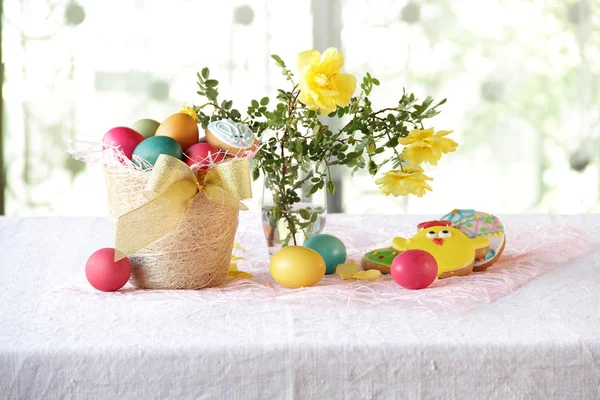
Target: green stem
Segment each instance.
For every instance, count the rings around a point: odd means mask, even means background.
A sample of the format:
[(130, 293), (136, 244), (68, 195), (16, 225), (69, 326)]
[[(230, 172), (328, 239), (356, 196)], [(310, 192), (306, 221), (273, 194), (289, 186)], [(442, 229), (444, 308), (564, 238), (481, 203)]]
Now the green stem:
[(325, 162), (327, 170), (327, 176), (328, 182), (331, 181), (331, 175), (330, 166), (328, 161), (325, 157), (323, 160)]
[[(289, 215), (290, 208), (287, 199), (287, 194), (285, 188), (285, 179), (288, 166), (285, 155), (285, 144), (289, 134), (289, 126), (288, 121), (282, 136), (280, 143), (280, 155), (282, 162), (282, 166), (280, 183), (279, 185), (281, 194), (280, 197), (281, 202), (280, 207), (285, 216), (294, 244), (297, 245), (296, 232), (294, 224)], [(295, 108), (297, 99), (300, 93), (297, 89), (297, 85), (295, 84), (291, 94), (296, 93), (288, 104), (288, 120), (290, 119)]]
[(205, 107), (209, 105), (212, 105), (214, 108), (221, 109), (221, 108), (218, 104), (211, 102), (207, 103), (206, 103), (200, 106), (196, 106), (196, 107), (198, 111)]

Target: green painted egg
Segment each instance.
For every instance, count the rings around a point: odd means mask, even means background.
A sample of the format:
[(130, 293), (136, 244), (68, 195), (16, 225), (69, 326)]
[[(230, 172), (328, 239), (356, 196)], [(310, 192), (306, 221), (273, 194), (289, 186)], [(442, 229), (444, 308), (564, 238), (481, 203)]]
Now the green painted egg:
[(305, 241), (303, 246), (312, 249), (322, 256), (326, 264), (326, 274), (332, 274), (336, 272), (337, 265), (345, 263), (347, 255), (346, 249), (342, 241), (333, 235), (325, 234), (319, 234), (309, 238)]
[(145, 118), (146, 119), (141, 119), (135, 122), (131, 125), (131, 129), (132, 129), (139, 133), (146, 138), (154, 136), (160, 124), (160, 123), (154, 120)]
[[(183, 155), (183, 151), (179, 143), (175, 140), (169, 137), (163, 136), (152, 136), (142, 141), (135, 149), (132, 156), (137, 156), (147, 161), (154, 166), (160, 154), (166, 154), (182, 160)], [(134, 163), (139, 166), (142, 167), (134, 158)]]

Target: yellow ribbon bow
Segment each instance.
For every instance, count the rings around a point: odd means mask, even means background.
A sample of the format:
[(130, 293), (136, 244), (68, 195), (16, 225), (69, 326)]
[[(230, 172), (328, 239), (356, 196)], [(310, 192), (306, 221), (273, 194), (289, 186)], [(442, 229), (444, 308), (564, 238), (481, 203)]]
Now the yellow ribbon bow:
[(213, 203), (226, 205), (242, 210), (247, 210), (246, 206), (239, 200), (251, 198), (250, 168), (248, 159), (236, 159), (215, 165), (206, 172), (199, 171), (198, 179), (187, 164), (176, 158), (162, 154), (157, 160), (145, 187), (144, 194), (148, 202), (137, 208), (128, 212), (117, 219), (116, 226), (116, 243), (115, 262), (126, 257), (160, 239), (176, 228), (179, 223), (196, 196), (202, 193)]

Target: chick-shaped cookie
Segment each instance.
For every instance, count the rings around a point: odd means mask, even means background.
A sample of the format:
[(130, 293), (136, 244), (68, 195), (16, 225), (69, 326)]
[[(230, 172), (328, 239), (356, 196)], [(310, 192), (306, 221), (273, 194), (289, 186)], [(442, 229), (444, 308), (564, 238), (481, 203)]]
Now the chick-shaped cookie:
[(412, 249), (424, 250), (428, 252), (435, 258), (438, 265), (438, 278), (445, 278), (458, 275), (461, 276), (470, 274), (473, 270), (476, 252), (484, 248), (489, 247), (489, 240), (485, 237), (478, 237), (470, 238), (463, 232), (455, 228), (451, 227), (451, 221), (431, 221), (422, 223), (418, 225), (419, 232), (412, 237), (407, 239), (400, 237), (393, 238), (392, 245), (395, 250), (400, 252)]

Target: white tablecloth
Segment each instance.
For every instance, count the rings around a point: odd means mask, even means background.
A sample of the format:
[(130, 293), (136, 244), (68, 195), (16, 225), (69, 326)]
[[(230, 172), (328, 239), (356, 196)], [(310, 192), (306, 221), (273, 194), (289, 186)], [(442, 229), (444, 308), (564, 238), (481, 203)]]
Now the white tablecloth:
[[(86, 284), (83, 271), (87, 257), (98, 248), (112, 246), (113, 238), (107, 218), (0, 218), (0, 398), (17, 399), (153, 399), (397, 399), (430, 398), (477, 399), (534, 398), (545, 399), (600, 399), (600, 255), (595, 251), (555, 269), (491, 304), (484, 304), (463, 313), (437, 314), (417, 313), (391, 304), (372, 306), (348, 304), (341, 306), (269, 301), (232, 301), (210, 302), (177, 291), (142, 295), (98, 293)], [(597, 243), (600, 231), (600, 216), (530, 216), (503, 216), (504, 224), (531, 224), (534, 235), (536, 226), (560, 224), (583, 230)], [(371, 217), (382, 226), (413, 225), (427, 218), (413, 216)], [(328, 226), (347, 225), (352, 216), (334, 215), (328, 218)], [(256, 215), (244, 215), (239, 231), (243, 236), (246, 226), (260, 223)], [(266, 248), (256, 248), (252, 257), (266, 259)], [(242, 242), (259, 243), (260, 237), (246, 238)]]

